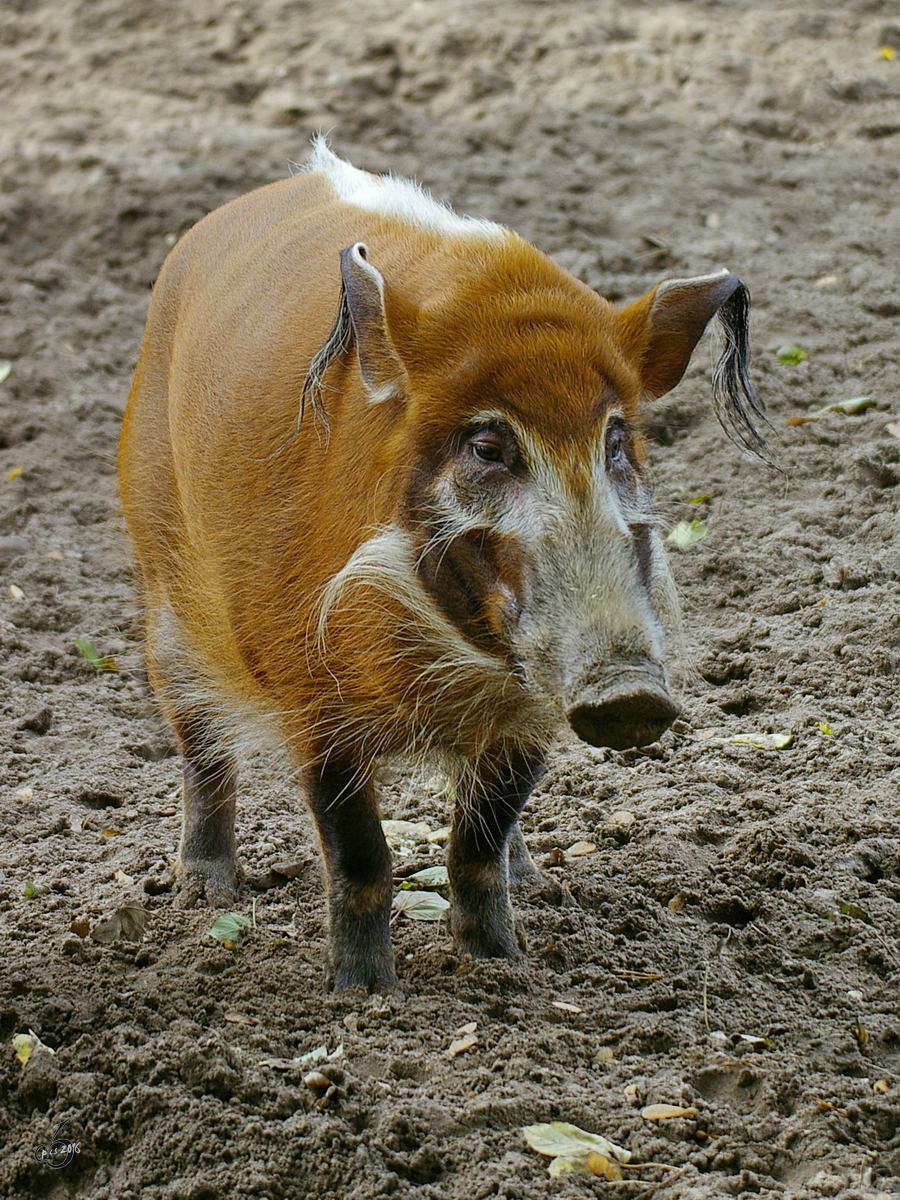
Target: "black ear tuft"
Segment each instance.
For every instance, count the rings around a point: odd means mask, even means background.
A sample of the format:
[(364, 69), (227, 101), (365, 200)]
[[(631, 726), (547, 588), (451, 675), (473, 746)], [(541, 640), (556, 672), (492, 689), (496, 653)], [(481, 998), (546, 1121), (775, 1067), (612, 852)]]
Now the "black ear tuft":
[(746, 451), (772, 467), (777, 466), (766, 450), (766, 440), (755, 423), (754, 418), (771, 428), (763, 407), (757, 397), (749, 376), (749, 329), (750, 295), (746, 286), (740, 280), (718, 309), (718, 317), (725, 335), (726, 346), (716, 366), (713, 378), (713, 393), (716, 412), (720, 423), (731, 438)]

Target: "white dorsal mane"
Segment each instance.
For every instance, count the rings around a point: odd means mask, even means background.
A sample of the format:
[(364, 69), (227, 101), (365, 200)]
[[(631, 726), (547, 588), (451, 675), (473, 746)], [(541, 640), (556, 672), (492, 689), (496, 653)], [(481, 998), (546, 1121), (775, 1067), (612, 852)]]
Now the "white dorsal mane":
[(434, 199), (428, 192), (415, 182), (391, 176), (377, 176), (356, 168), (333, 153), (323, 135), (317, 134), (313, 139), (313, 152), (302, 169), (306, 172), (319, 171), (327, 177), (338, 199), (361, 208), (386, 215), (411, 225), (441, 234), (479, 236), (493, 240), (510, 236), (505, 228), (489, 220), (458, 215), (447, 206)]

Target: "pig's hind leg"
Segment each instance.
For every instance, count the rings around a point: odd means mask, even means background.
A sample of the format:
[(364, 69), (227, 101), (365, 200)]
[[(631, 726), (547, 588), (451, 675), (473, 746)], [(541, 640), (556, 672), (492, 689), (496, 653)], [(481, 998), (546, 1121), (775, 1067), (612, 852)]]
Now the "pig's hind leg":
[(537, 874), (518, 827), (518, 818), (541, 770), (542, 754), (510, 750), (481, 756), (473, 765), (473, 776), (457, 805), (448, 854), (448, 868), (452, 892), (451, 925), (459, 953), (470, 953), (473, 958), (518, 957), (524, 946), (509, 899), (510, 882), (518, 884)]
[(149, 611), (146, 652), (150, 684), (160, 707), (174, 733), (183, 761), (183, 808), (182, 835), (173, 875), (179, 880), (180, 904), (189, 908), (204, 899), (213, 906), (224, 907), (233, 903), (242, 878), (236, 857), (235, 827), (237, 770), (234, 758), (215, 731), (209, 712), (212, 701), (211, 691), (202, 685), (203, 671), (192, 658), (175, 616), (166, 605)]

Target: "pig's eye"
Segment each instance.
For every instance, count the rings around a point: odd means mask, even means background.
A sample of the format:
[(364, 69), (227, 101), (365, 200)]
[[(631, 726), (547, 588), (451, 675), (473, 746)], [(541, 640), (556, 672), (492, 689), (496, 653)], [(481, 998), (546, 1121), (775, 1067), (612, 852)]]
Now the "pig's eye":
[(617, 418), (613, 418), (608, 425), (606, 443), (606, 462), (608, 470), (620, 476), (630, 473), (630, 463), (628, 455), (628, 432), (623, 422)]
[(474, 456), (483, 462), (490, 463), (502, 462), (504, 458), (503, 447), (499, 440), (486, 434), (470, 440), (471, 450)]

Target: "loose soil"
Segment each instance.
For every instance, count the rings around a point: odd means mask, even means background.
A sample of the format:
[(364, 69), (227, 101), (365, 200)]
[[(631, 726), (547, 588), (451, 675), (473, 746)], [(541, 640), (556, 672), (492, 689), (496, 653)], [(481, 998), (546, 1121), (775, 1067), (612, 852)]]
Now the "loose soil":
[[(900, 1196), (900, 712), (893, 697), (900, 664), (900, 281), (900, 30), (892, 3), (553, 0), (308, 1), (8, 0), (0, 10), (0, 357), (12, 366), (0, 389), (0, 1146), (0, 1197), (185, 1200), (233, 1197), (452, 1200), (559, 1196), (862, 1198)], [(114, 474), (117, 436), (153, 280), (168, 249), (204, 212), (252, 187), (284, 176), (317, 127), (357, 166), (414, 176), (460, 210), (510, 224), (614, 301), (633, 299), (662, 278), (732, 268), (753, 291), (754, 380), (769, 409), (781, 475), (746, 459), (725, 439), (710, 410), (711, 335), (654, 422), (653, 476), (664, 521), (702, 520), (708, 536), (673, 556), (692, 645), (683, 718), (655, 747), (619, 754), (561, 742), (522, 822), (533, 855), (560, 883), (561, 902), (519, 896), (530, 952), (520, 963), (460, 961), (443, 926), (396, 919), (394, 934), (404, 998), (324, 995), (324, 905), (315, 840), (300, 797), (258, 757), (244, 771), (238, 834), (257, 926), (230, 949), (210, 937), (210, 910), (181, 910), (163, 884), (178, 838), (179, 761), (150, 704), (141, 668), (140, 623)], [(552, 1179), (521, 1128), (556, 1118), (608, 1136), (648, 1164), (619, 1185), (582, 1175)], [(416, 780), (384, 772), (384, 815), (444, 825), (449, 812), (427, 770)], [(100, 944), (85, 933), (134, 902), (148, 910), (143, 941)], [(79, 1153), (57, 1171), (34, 1160), (62, 1120)], [(794, 427), (787, 419), (863, 393), (876, 406)], [(398, 874), (442, 860), (442, 847), (425, 843), (397, 861)], [(696, 1109), (695, 1115), (653, 1123), (640, 1110), (659, 1101)], [(31, 1029), (47, 1047), (20, 1066), (11, 1039)], [(98, 673), (75, 648), (86, 637), (119, 668)], [(793, 736), (781, 751), (733, 740), (768, 732)], [(334, 1091), (304, 1085), (311, 1065), (333, 1073)], [(472, 1022), (477, 1042), (453, 1058), (447, 1047)], [(301, 1055), (343, 1045), (342, 1057), (310, 1065)], [(809, 356), (789, 366), (775, 352), (792, 342)]]

